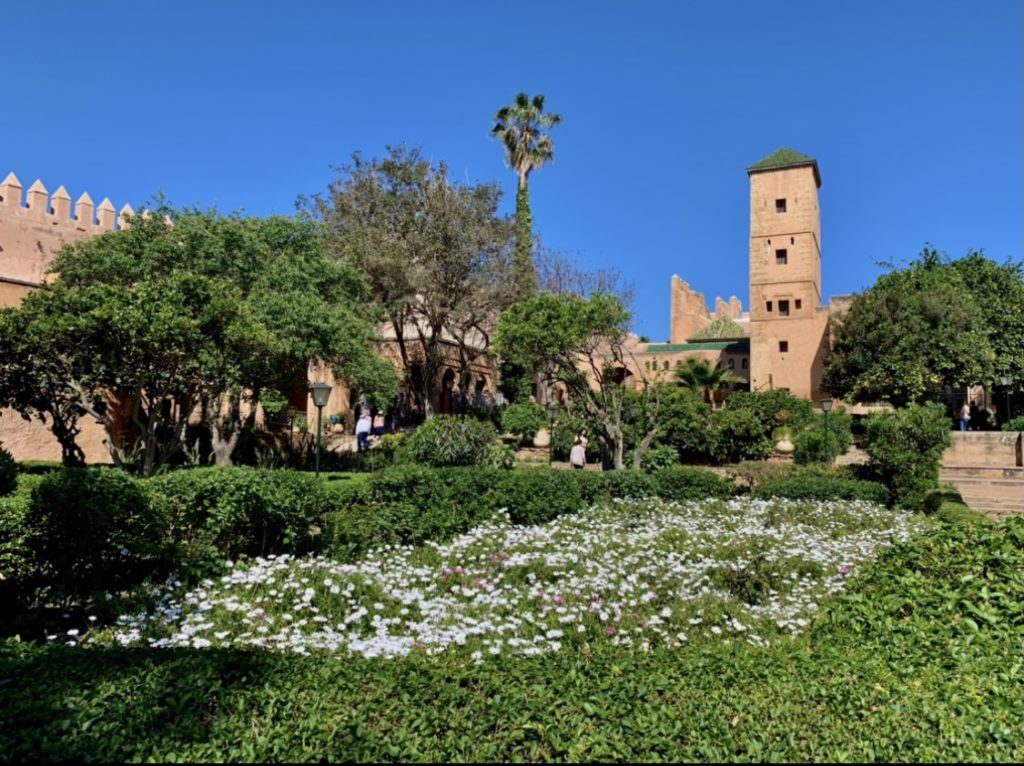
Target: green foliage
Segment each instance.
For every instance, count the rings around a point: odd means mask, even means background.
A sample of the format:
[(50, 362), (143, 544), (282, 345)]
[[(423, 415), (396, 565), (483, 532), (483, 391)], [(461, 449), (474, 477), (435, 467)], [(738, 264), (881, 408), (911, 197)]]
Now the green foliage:
[(407, 441), (408, 453), (415, 462), (436, 467), (482, 465), (487, 461), (489, 448), (497, 438), (493, 425), (472, 418), (438, 415), (424, 422)]
[(0, 446), (0, 497), (13, 494), (17, 487), (19, 470), (18, 465), (9, 451)]
[[(667, 445), (660, 445), (651, 448), (645, 452), (641, 459), (641, 470), (646, 473), (652, 473), (679, 465), (679, 456), (675, 447)], [(630, 453), (627, 457), (626, 464), (632, 464), (634, 454)]]
[(837, 330), (823, 373), (823, 389), (850, 401), (888, 401), (897, 406), (938, 400), (947, 389), (995, 379), (1001, 374), (1013, 374), (1018, 381), (1024, 380), (1024, 286), (1020, 263), (995, 264), (974, 251), (965, 260), (951, 262), (929, 245), (907, 268), (883, 275), (868, 291), (856, 297)]
[[(1020, 724), (1020, 646), (1024, 612), (1024, 518), (1001, 524), (935, 524), (931, 532), (894, 546), (825, 608), (806, 636), (757, 649), (736, 641), (649, 652), (605, 644), (529, 657), (498, 655), (478, 665), (459, 652), (389, 661), (233, 650), (211, 651), (40, 646), (9, 639), (0, 648), (1, 753), (10, 761), (44, 760), (242, 762), (330, 760), (334, 761), (621, 762), (1020, 762), (1024, 739)], [(733, 584), (754, 599), (774, 572), (759, 564), (755, 578)]]
[(730, 497), (736, 493), (736, 485), (732, 482), (704, 469), (684, 467), (674, 467), (660, 470), (653, 474), (654, 488), (658, 497), (677, 502), (713, 497)]
[(763, 482), (751, 492), (753, 497), (764, 498), (776, 497), (792, 499), (826, 501), (853, 500), (863, 500), (885, 505), (889, 502), (889, 492), (885, 486), (876, 482), (826, 477), (779, 478)]
[(637, 471), (624, 469), (601, 472), (597, 474), (600, 496), (613, 499), (638, 499), (657, 496), (657, 484), (651, 475)]
[(691, 390), (702, 393), (705, 401), (709, 404), (716, 402), (716, 392), (745, 381), (741, 378), (719, 366), (713, 365), (704, 359), (687, 358), (675, 368), (675, 374), (680, 383)]
[(138, 580), (150, 571), (160, 553), (165, 527), (160, 513), (153, 510), (140, 483), (124, 472), (103, 468), (71, 468), (45, 477), (34, 490), (25, 516), (26, 544), (31, 553), (41, 584), (52, 587), (56, 598), (83, 599), (98, 591), (115, 591)]
[(813, 477), (824, 477), (848, 479), (856, 478), (851, 466), (837, 466), (818, 464), (797, 465), (786, 463), (774, 463), (762, 461), (747, 461), (727, 466), (726, 475), (741, 487), (748, 489), (752, 489), (766, 482), (781, 479), (791, 479)]
[(510, 404), (503, 409), (501, 417), (503, 430), (518, 437), (520, 444), (530, 441), (538, 431), (548, 426), (548, 420), (543, 406), (537, 403), (528, 402)]
[(869, 469), (872, 476), (889, 488), (894, 503), (916, 509), (921, 508), (927, 491), (936, 487), (943, 452), (952, 442), (947, 414), (941, 404), (911, 405), (903, 409), (873, 413), (866, 419), (866, 432), (863, 447), (869, 456)]
[(775, 450), (770, 431), (757, 412), (749, 408), (727, 406), (725, 409), (712, 413), (709, 439), (711, 456), (717, 463), (731, 463), (746, 460), (766, 459)]
[(16, 603), (23, 595), (30, 595), (36, 568), (27, 540), (29, 533), (26, 522), (32, 492), (43, 479), (37, 476), (21, 477), (15, 493), (0, 498), (0, 574), (0, 612), (13, 615)]
[(526, 93), (519, 92), (512, 105), (503, 107), (495, 114), (492, 135), (501, 142), (505, 150), (507, 163), (518, 175), (516, 206), (515, 283), (518, 296), (524, 297), (533, 293), (536, 283), (536, 272), (532, 258), (533, 245), (532, 226), (528, 189), (528, 176), (532, 171), (540, 168), (553, 158), (553, 141), (547, 131), (561, 123), (561, 115), (544, 112), (544, 96), (539, 94), (530, 99)]
[(840, 409), (829, 413), (827, 439), (824, 424), (824, 414), (814, 416), (813, 423), (794, 436), (794, 459), (797, 464), (820, 463), (829, 463), (839, 456), (845, 454), (853, 443), (852, 426), (852, 416)]
[(575, 512), (583, 506), (579, 485), (571, 473), (545, 467), (512, 471), (503, 475), (498, 486), (497, 495), (502, 507), (506, 507), (513, 524), (541, 524), (562, 515)]
[(1003, 424), (1002, 429), (1004, 431), (1024, 431), (1024, 415), (1020, 415)]
[(289, 471), (270, 471), (239, 467), (211, 467), (170, 472), (149, 480), (145, 486), (156, 514), (164, 520), (177, 559), (189, 566), (207, 567), (226, 559), (234, 559), (241, 555), (250, 556), (302, 552), (315, 547), (314, 526), (320, 519), (326, 503), (322, 486), (312, 474)]
[[(396, 331), (395, 341), (405, 366), (404, 376), (421, 388), (415, 392), (418, 402), (437, 402), (437, 387), (444, 361), (443, 345), (452, 342), (459, 346), (461, 359), (470, 361), (480, 355), (479, 333), (492, 334), (498, 313), (516, 298), (512, 259), (508, 257), (513, 233), (510, 222), (498, 213), (501, 191), (497, 184), (464, 184), (454, 181), (445, 163), (432, 164), (419, 150), (389, 146), (385, 157), (366, 160), (355, 152), (350, 164), (336, 168), (338, 174), (324, 193), (302, 201), (301, 206), (323, 221), (327, 246), (340, 263), (353, 264), (371, 289), (368, 298)], [(422, 375), (413, 375), (413, 343), (422, 351)], [(418, 334), (407, 329), (415, 325), (424, 331)]]
[(507, 445), (501, 444), (489, 444), (483, 465), (486, 467), (506, 470), (510, 470), (514, 468), (516, 464), (516, 455), (515, 450)]
[(660, 396), (660, 404), (657, 423), (656, 442), (674, 447), (682, 461), (696, 461), (705, 460), (709, 455), (711, 443), (708, 436), (711, 429), (711, 407), (703, 401), (700, 394), (685, 387), (673, 386), (664, 386)]
[[(580, 413), (578, 407), (572, 405), (560, 412), (555, 422), (551, 446), (553, 457), (557, 460), (563, 461), (568, 460), (571, 448), (582, 429), (586, 428), (589, 436), (600, 433), (593, 421), (588, 419)], [(590, 436), (586, 449), (587, 461), (591, 462), (600, 455), (600, 439)]]

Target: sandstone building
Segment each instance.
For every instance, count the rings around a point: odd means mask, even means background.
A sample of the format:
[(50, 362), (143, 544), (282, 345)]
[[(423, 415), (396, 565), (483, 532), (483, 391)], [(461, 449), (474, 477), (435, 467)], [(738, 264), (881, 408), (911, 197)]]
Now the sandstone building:
[(818, 403), (822, 397), (820, 386), (824, 358), (829, 346), (829, 317), (839, 316), (850, 300), (846, 297), (834, 298), (830, 307), (822, 306), (820, 210), (817, 191), (822, 182), (816, 160), (784, 147), (746, 169), (750, 180), (749, 282), (750, 310), (745, 312), (735, 295), (728, 302), (716, 298), (714, 313), (708, 310), (704, 297), (676, 275), (671, 278), (670, 338), (668, 343), (636, 343), (634, 354), (636, 369), (630, 371), (635, 381), (649, 380), (653, 371), (663, 378), (685, 358), (699, 358), (718, 365), (749, 381), (750, 391), (784, 389), (795, 395)]

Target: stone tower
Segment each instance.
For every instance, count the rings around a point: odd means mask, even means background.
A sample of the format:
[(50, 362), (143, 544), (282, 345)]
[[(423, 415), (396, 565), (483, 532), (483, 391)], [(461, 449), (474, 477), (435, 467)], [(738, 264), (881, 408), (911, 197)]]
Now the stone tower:
[(783, 147), (747, 169), (750, 180), (750, 280), (751, 390), (788, 389), (793, 395), (819, 402), (822, 364), (827, 347), (828, 311), (821, 306), (821, 249), (818, 192), (821, 182), (816, 160)]

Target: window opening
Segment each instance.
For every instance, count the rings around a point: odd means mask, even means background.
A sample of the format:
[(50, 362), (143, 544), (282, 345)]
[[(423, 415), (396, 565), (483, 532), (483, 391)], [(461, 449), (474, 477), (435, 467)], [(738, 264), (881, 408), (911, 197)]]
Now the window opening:
[(777, 249), (775, 252), (776, 265), (784, 265), (788, 263), (788, 251), (785, 249)]
[(778, 300), (778, 312), (780, 316), (789, 316), (789, 300)]
[(787, 209), (787, 204), (786, 199), (776, 199), (775, 204), (777, 213), (785, 213)]
[(788, 341), (779, 341), (779, 350), (782, 354), (788, 352), (788, 345), (789, 347)]

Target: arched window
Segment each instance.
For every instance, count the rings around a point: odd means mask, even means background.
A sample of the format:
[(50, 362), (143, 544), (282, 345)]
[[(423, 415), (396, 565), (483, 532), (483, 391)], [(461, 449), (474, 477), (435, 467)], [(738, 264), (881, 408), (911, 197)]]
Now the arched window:
[(735, 369), (735, 359), (731, 358), (729, 358), (727, 363), (728, 369), (732, 370)]

